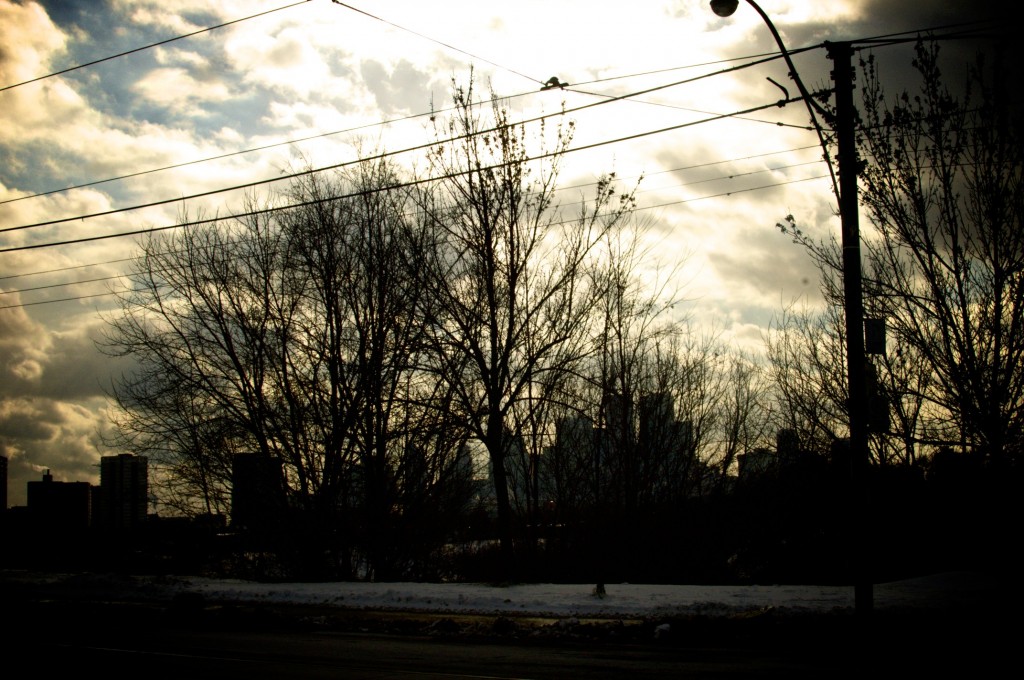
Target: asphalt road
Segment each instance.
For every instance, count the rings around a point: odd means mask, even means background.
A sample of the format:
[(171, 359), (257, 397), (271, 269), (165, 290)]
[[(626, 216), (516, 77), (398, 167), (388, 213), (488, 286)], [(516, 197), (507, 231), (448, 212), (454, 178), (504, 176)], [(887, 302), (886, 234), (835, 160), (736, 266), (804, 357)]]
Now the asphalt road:
[(1, 637), (6, 667), (23, 669), (22, 675), (68, 673), (132, 679), (265, 678), (492, 678), (496, 679), (613, 678), (807, 678), (921, 677), (932, 674), (977, 678), (1004, 677), (1006, 661), (1018, 655), (1019, 628), (996, 610), (951, 613), (947, 616), (876, 616), (869, 620), (841, 617), (710, 619), (620, 622), (610, 621), (558, 622), (483, 616), (453, 618), (419, 613), (379, 612), (296, 606), (269, 607), (189, 598), (171, 600), (119, 599), (97, 593), (35, 589), (21, 583), (0, 585), (5, 631)]
[(820, 678), (837, 676), (835, 664), (826, 660), (799, 660), (762, 650), (653, 648), (646, 646), (547, 644), (543, 645), (470, 642), (402, 636), (342, 633), (263, 633), (162, 631), (159, 636), (118, 636), (103, 640), (73, 639), (35, 647), (31, 656), (44, 661), (44, 670), (66, 672), (107, 669), (122, 677), (155, 678), (369, 678), (498, 678), (502, 679), (593, 678), (686, 678), (759, 677)]

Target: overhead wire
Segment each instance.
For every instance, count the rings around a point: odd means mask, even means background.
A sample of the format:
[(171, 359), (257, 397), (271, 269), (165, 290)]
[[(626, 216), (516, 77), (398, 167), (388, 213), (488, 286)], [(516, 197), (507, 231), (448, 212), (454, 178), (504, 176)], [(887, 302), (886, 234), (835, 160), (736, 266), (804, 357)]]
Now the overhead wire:
[[(132, 178), (187, 166), (304, 142), (336, 135), (442, 113), (449, 109), (417, 113), (406, 116), (274, 143), (159, 167), (55, 189), (0, 200), (1, 205)], [(732, 62), (742, 59), (758, 59), (764, 57), (768, 60), (782, 58), (778, 51), (758, 54), (607, 77), (586, 81), (564, 89), (586, 95), (609, 98), (609, 95), (579, 89), (579, 85), (588, 85)], [(919, 40), (922, 33), (974, 25), (990, 25), (984, 21), (965, 24), (954, 24), (915, 31), (908, 31), (869, 38), (857, 39), (857, 43), (870, 44), (874, 47), (902, 44)], [(302, 3), (289, 5), (181, 36), (44, 76), (0, 89), (6, 89), (63, 73), (200, 33), (286, 9)], [(458, 48), (385, 20), (346, 4), (331, 0), (335, 3), (477, 59), (487, 61)], [(644, 101), (632, 96), (628, 101), (643, 104), (706, 114), (711, 112), (657, 102)], [(807, 129), (811, 127), (766, 120), (748, 118), (744, 120), (780, 126)], [(797, 55), (805, 51), (821, 48), (821, 44), (788, 50), (791, 55)], [(507, 67), (491, 62), (486, 62), (529, 79), (533, 79)], [(534, 93), (530, 92), (504, 97), (502, 99), (512, 99)], [(940, 37), (955, 38), (960, 34), (949, 34)], [(969, 33), (962, 37), (983, 37)], [(917, 36), (901, 38), (897, 36)]]
[(482, 61), (498, 68), (536, 83), (543, 84), (543, 81), (489, 60), (470, 53), (466, 51), (454, 46), (435, 39), (413, 30), (399, 25), (370, 13), (338, 0), (332, 0), (333, 3), (355, 12), (362, 14), (375, 20), (389, 25), (445, 47), (463, 54), (477, 60)]
[[(738, 194), (774, 188), (787, 185), (828, 178), (828, 174), (789, 180), (753, 187), (749, 187), (706, 195), (686, 198), (652, 205), (634, 207), (626, 212), (631, 214), (661, 208), (716, 198), (728, 197)], [(138, 290), (125, 290), (123, 291), (114, 291), (55, 299), (13, 304), (0, 306), (0, 310), (55, 303), (75, 301), (100, 297), (107, 297), (125, 293), (142, 292)], [(127, 274), (119, 274), (86, 281), (57, 284), (28, 289), (21, 291), (6, 291), (11, 293), (24, 292), (88, 283), (126, 278)]]
[[(320, 133), (226, 153), (138, 171), (112, 177), (0, 200), (0, 205), (76, 190), (198, 164), (300, 143), (342, 134), (438, 115), (451, 111), (454, 107), (448, 107), (435, 110), (416, 113), (400, 117), (337, 130)], [(581, 84), (590, 85), (628, 78), (640, 77), (661, 73), (732, 62), (742, 59), (760, 59), (765, 57), (780, 58), (779, 55), (756, 54), (742, 57), (644, 72), (591, 80)], [(624, 100), (646, 105), (659, 106), (704, 114), (712, 113), (710, 112), (632, 98)], [(480, 102), (485, 105), (496, 100), (510, 100), (537, 94), (536, 89)], [(566, 88), (570, 91), (597, 97), (613, 98), (611, 95), (584, 91), (573, 88)], [(801, 127), (782, 123), (745, 118), (750, 120), (783, 126)], [(765, 62), (757, 61), (755, 65)], [(804, 49), (814, 49), (817, 46)]]
[(291, 4), (213, 26), (204, 28), (187, 34), (177, 36), (82, 64), (77, 65), (20, 82), (0, 87), (1, 92), (60, 75), (115, 59), (211, 31), (263, 16), (308, 2), (311, 0), (302, 0)]
[[(686, 125), (695, 124), (693, 123), (689, 123), (682, 126), (674, 126), (656, 131), (650, 131), (633, 135), (615, 140), (609, 140), (604, 142), (600, 142), (593, 145), (589, 145), (581, 148), (591, 148), (594, 146), (599, 146), (608, 143), (614, 143), (618, 141), (622, 141), (652, 134), (655, 134), (659, 132), (670, 131), (668, 130), (676, 129), (679, 127), (685, 127)], [(713, 118), (702, 121), (696, 121), (699, 122), (710, 122), (711, 120), (715, 120), (721, 117), (739, 117), (737, 113), (731, 114), (725, 114), (717, 115)], [(624, 99), (630, 100), (634, 93), (630, 93), (632, 94), (625, 95), (608, 99), (616, 101)], [(87, 283), (95, 280), (86, 280), (88, 281), (75, 282), (64, 284), (54, 284), (54, 286), (67, 285), (74, 285), (83, 283)], [(587, 92), (583, 94), (588, 94), (594, 96), (598, 96), (607, 97), (607, 95), (596, 94), (594, 93)], [(732, 192), (728, 192), (720, 195), (729, 195), (733, 193), (739, 193), (742, 191), (734, 191)], [(656, 88), (652, 88), (652, 90), (662, 89), (668, 86), (660, 86)], [(566, 112), (564, 112), (557, 114), (549, 114), (550, 116), (557, 115), (562, 115)], [(891, 41), (885, 44), (895, 44), (897, 41)], [(69, 221), (73, 219), (81, 219), (78, 217), (74, 218), (70, 218), (65, 221)], [(589, 107), (579, 107), (574, 110), (578, 110)], [(821, 46), (815, 46), (807, 49), (813, 49)], [(744, 191), (757, 190), (755, 189), (745, 189)], [(174, 199), (174, 201), (183, 200), (180, 198)], [(729, 69), (722, 72), (727, 72), (734, 69)], [(432, 181), (437, 178), (435, 178), (426, 181)], [(775, 58), (778, 58), (778, 55), (775, 55)], [(41, 288), (50, 287), (50, 286), (41, 287)], [(755, 121), (758, 122), (766, 122), (764, 121)], [(403, 151), (395, 152), (396, 153), (400, 153)], [(710, 180), (701, 180), (704, 181), (712, 181)], [(1, 278), (10, 278), (8, 277), (0, 277)], [(789, 100), (792, 101), (799, 101), (797, 100)], [(757, 107), (760, 108), (767, 108), (765, 107)], [(238, 153), (245, 153), (243, 152), (235, 152)], [(806, 181), (804, 180), (796, 180), (799, 181)], [(678, 201), (681, 202), (688, 202), (686, 201)], [(707, 77), (706, 75), (700, 77)], [(343, 3), (336, 3), (339, 4), (345, 4)], [(749, 66), (748, 64), (743, 67)], [(710, 75), (716, 75), (714, 74), (707, 74)], [(420, 115), (426, 115), (424, 114), (417, 114)], [(308, 174), (306, 173), (299, 173), (302, 174)], [(224, 191), (230, 190), (229, 188)], [(150, 231), (148, 230), (141, 230), (144, 231)], [(94, 279), (97, 280), (103, 280), (101, 279)], [(301, 4), (300, 2), (295, 4)], [(253, 16), (259, 16), (258, 14)], [(686, 80), (681, 82), (687, 82)], [(335, 167), (334, 165), (329, 167)], [(133, 207), (128, 209), (134, 209)], [(130, 257), (125, 259), (131, 259)], [(548, 116), (542, 116), (545, 117), (550, 117)], [(200, 194), (203, 195), (208, 195), (206, 194)], [(692, 199), (695, 200), (700, 200), (698, 199)], [(183, 226), (181, 225), (175, 225), (178, 226)], [(7, 231), (8, 229), (2, 230)], [(85, 239), (88, 240), (93, 240), (91, 239)], [(283, 9), (282, 7), (278, 9)], [(233, 155), (232, 153), (228, 155)], [(666, 205), (671, 205), (671, 203)], [(5, 251), (0, 251), (1, 252)]]
[[(652, 177), (661, 174), (680, 172), (729, 163), (734, 163), (806, 150), (819, 148), (817, 144), (747, 155), (746, 156), (675, 167), (650, 173), (645, 173), (642, 177)], [(0, 275), (0, 281), (72, 271), (80, 269), (110, 265), (135, 260), (134, 256), (103, 261), (22, 273), (16, 274)], [(554, 190), (558, 192), (594, 186), (597, 181), (578, 184), (559, 186)], [(641, 176), (627, 176), (619, 178), (624, 181), (636, 180)], [(731, 177), (731, 175), (701, 181), (713, 181)], [(778, 168), (769, 168), (764, 171), (784, 169), (791, 166), (782, 166)], [(1, 294), (21, 292), (17, 290), (0, 291)], [(73, 285), (79, 282), (68, 282), (60, 285)], [(748, 173), (733, 173), (737, 175)], [(668, 188), (664, 186), (661, 190)]]
[[(108, 210), (4, 228), (0, 228), (0, 233), (23, 230), (100, 217), (206, 197), (222, 193), (247, 189), (345, 167), (368, 160), (375, 160), (426, 149), (441, 143), (449, 143), (466, 138), (470, 132), (440, 140), (436, 140), (394, 151), (306, 170), (221, 188)], [(779, 58), (778, 54), (773, 58), (762, 59), (726, 69), (644, 89), (626, 94), (610, 96), (600, 101), (560, 110), (556, 113), (542, 114), (514, 122), (518, 126), (559, 117), (628, 99), (637, 96), (676, 87), (719, 75), (752, 67)], [(741, 116), (746, 110), (727, 114), (715, 115), (713, 119)], [(752, 111), (762, 110), (779, 106), (778, 102), (774, 104), (756, 107)], [(497, 128), (479, 130), (472, 134), (487, 134)], [(799, 102), (800, 97), (787, 102)]]
[[(684, 171), (778, 155), (818, 147), (814, 145), (752, 155), (742, 157), (671, 168), (652, 173), (629, 177), (619, 177), (619, 181), (628, 181)], [(750, 176), (767, 172), (774, 172), (819, 163), (820, 159), (745, 172), (737, 172), (668, 186), (640, 189), (637, 193), (644, 193), (656, 191), (664, 191), (674, 188)], [(135, 260), (130, 257), (96, 263), (79, 265), (11, 275), (0, 276), (0, 281), (70, 271), (83, 268), (108, 265)], [(119, 278), (121, 275), (108, 276), (18, 289), (0, 290), (0, 295), (5, 295), (39, 290), (57, 287), (77, 285)], [(597, 185), (597, 181), (579, 184), (560, 186), (552, 190), (557, 193)]]
[[(721, 198), (811, 181), (829, 179), (829, 175), (817, 175), (750, 187), (741, 188), (717, 193), (691, 197), (649, 205), (639, 206), (626, 211), (631, 214), (716, 198)], [(21, 302), (9, 305), (0, 305), (0, 310), (66, 302), (70, 302), (134, 292), (143, 292), (140, 290), (124, 290), (28, 302)], [(16, 290), (0, 291), (0, 295), (12, 294), (127, 278), (127, 273), (85, 280), (59, 283)], [(135, 260), (138, 258), (130, 257), (111, 261), (1, 277), (0, 280), (58, 272)], [(680, 184), (674, 186), (686, 186), (774, 171), (820, 162), (814, 161), (766, 169), (761, 171), (724, 176)], [(700, 165), (662, 171), (671, 172), (730, 161), (720, 161)], [(641, 193), (648, 191), (663, 191), (672, 187), (663, 187), (659, 189), (642, 190)], [(581, 187), (586, 185), (576, 185), (569, 187), (562, 187), (558, 190)], [(816, 144), (803, 148), (817, 148)]]
[[(225, 220), (262, 215), (311, 204), (318, 201), (308, 201), (204, 219), (187, 221), (175, 224), (87, 237), (1, 248), (0, 253), (23, 251), (126, 237), (212, 223)], [(707, 118), (641, 132), (570, 148), (563, 151), (550, 151), (533, 156), (530, 160), (542, 160), (560, 153), (569, 154), (682, 129), (772, 108), (779, 106), (777, 102), (756, 106), (726, 114), (715, 115)], [(5, 232), (105, 216), (129, 210), (125, 208), (29, 225), (0, 229), (0, 233)], [(296, 173), (291, 177), (296, 178), (334, 168), (387, 158), (394, 154), (388, 152), (323, 168)], [(479, 169), (471, 169), (449, 175), (408, 181), (403, 186), (414, 186), (475, 172)], [(179, 198), (153, 202), (142, 207), (166, 204), (184, 200)], [(227, 191), (223, 189), (193, 195), (187, 198), (210, 195)], [(235, 187), (244, 188), (277, 180), (275, 179)], [(370, 190), (351, 195), (360, 195), (386, 190), (382, 189)], [(413, 147), (420, 148), (435, 146), (437, 142)], [(488, 166), (495, 169), (508, 164), (504, 163)], [(351, 196), (337, 196), (327, 200), (338, 200)], [(786, 103), (798, 102), (803, 98), (793, 98)], [(462, 135), (450, 141), (456, 141), (466, 135)], [(139, 205), (129, 209), (138, 209)]]
[[(209, 160), (214, 160), (253, 151), (266, 149), (275, 146), (309, 140), (332, 134), (337, 134), (342, 131), (330, 132), (290, 141), (216, 156), (207, 159), (195, 160), (154, 169), (132, 173), (118, 177), (105, 179), (65, 188), (0, 201), (0, 204), (22, 200), (33, 197), (65, 191), (75, 188), (81, 188), (98, 184), (179, 167)], [(0, 91), (21, 85), (57, 75), (143, 50), (192, 36), (268, 14), (290, 8), (308, 1), (303, 1), (259, 13), (183, 35), (179, 36), (98, 60), (53, 73), (25, 82), (0, 88)], [(353, 11), (390, 25), (464, 54), (473, 58), (478, 59), (536, 82), (541, 82), (536, 79), (499, 64), (484, 59), (446, 43), (442, 42), (418, 32), (399, 25), (338, 0), (332, 0), (332, 2)], [(909, 41), (910, 37), (902, 41), (891, 39), (897, 36), (921, 35), (921, 33), (975, 25), (990, 25), (985, 22), (974, 22), (963, 24), (953, 24), (927, 29), (922, 29), (915, 31), (908, 31), (869, 38), (861, 39), (856, 42), (860, 43), (878, 41), (888, 41), (884, 44)], [(593, 96), (607, 97), (609, 101), (616, 101), (627, 98), (631, 101), (636, 101), (637, 95), (673, 86), (673, 83), (667, 86), (660, 86), (655, 88), (617, 97), (575, 89), (574, 91)], [(139, 209), (167, 203), (210, 195), (210, 191), (191, 196), (179, 197), (159, 202), (127, 207), (119, 210), (128, 210)], [(806, 51), (821, 48), (823, 43), (796, 49), (787, 50), (790, 56)], [(0, 232), (8, 231), (36, 226), (43, 226), (60, 222), (54, 221), (1, 229)], [(111, 210), (107, 212), (76, 216), (68, 218), (64, 221), (76, 220), (112, 214)], [(685, 68), (690, 68), (694, 66), (685, 66), (647, 72), (637, 75), (646, 75), (652, 73), (658, 73)], [(248, 188), (264, 182), (225, 188), (220, 191), (230, 191), (242, 188)], [(786, 55), (778, 53), (764, 53), (768, 58), (763, 61), (769, 61)], [(694, 112), (703, 113), (708, 113), (697, 109), (687, 109), (675, 106), (671, 107)], [(734, 61), (732, 59), (707, 62), (707, 64), (714, 64)], [(735, 69), (727, 69), (711, 74), (707, 74), (701, 77), (729, 72)], [(741, 69), (764, 62), (756, 61), (743, 65)], [(350, 129), (349, 131), (385, 123), (376, 123)], [(589, 84), (615, 79), (607, 78), (584, 83)], [(562, 113), (577, 111), (587, 107), (579, 107)], [(756, 122), (772, 123), (769, 121), (762, 121), (755, 119), (750, 119)], [(791, 125), (774, 121), (774, 125)], [(418, 117), (429, 114), (416, 114), (409, 117)], [(266, 181), (279, 181), (285, 177)], [(658, 103), (648, 102), (642, 102), (657, 105), (663, 105)], [(331, 169), (336, 166), (330, 166), (324, 169)], [(678, 84), (690, 81), (680, 81)], [(805, 127), (792, 125), (794, 127)]]

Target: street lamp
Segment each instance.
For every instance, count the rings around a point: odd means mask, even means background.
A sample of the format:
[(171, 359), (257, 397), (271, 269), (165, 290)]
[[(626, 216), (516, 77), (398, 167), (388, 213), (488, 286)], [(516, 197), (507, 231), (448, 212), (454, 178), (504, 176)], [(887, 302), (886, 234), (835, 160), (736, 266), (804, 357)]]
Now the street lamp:
[(715, 14), (724, 18), (731, 16), (736, 11), (738, 4), (738, 0), (711, 0), (710, 5)]
[[(826, 43), (829, 58), (834, 62), (833, 78), (836, 106), (834, 117), (824, 111), (807, 91), (777, 30), (768, 16), (754, 0), (745, 0), (763, 19), (778, 45), (810, 115), (832, 172), (829, 150), (817, 118), (818, 112), (835, 128), (838, 150), (838, 185), (833, 181), (839, 204), (842, 236), (844, 295), (846, 326), (849, 424), (854, 488), (860, 502), (854, 509), (855, 543), (855, 605), (857, 613), (866, 614), (871, 611), (873, 599), (871, 576), (867, 568), (867, 546), (866, 519), (867, 493), (866, 474), (868, 459), (866, 392), (866, 354), (865, 350), (857, 182), (857, 158), (855, 144), (855, 114), (852, 95), (853, 87), (852, 48), (849, 42)], [(738, 0), (710, 0), (710, 7), (720, 17), (730, 17), (738, 7)]]

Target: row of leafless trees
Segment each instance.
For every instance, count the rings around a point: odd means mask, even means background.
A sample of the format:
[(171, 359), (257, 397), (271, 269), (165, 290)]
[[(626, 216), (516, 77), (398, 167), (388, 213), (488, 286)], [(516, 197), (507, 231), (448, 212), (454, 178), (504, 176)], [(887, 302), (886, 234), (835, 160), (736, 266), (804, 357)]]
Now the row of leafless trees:
[[(868, 372), (872, 457), (879, 464), (914, 464), (938, 449), (951, 450), (998, 468), (1018, 468), (1024, 436), (1024, 264), (1024, 114), (1019, 103), (1020, 77), (989, 54), (970, 65), (964, 84), (943, 76), (937, 42), (921, 41), (914, 64), (920, 76), (920, 89), (888, 97), (874, 60), (861, 61), (863, 100), (859, 140), (862, 163), (860, 199), (871, 224), (863, 239), (866, 316), (885, 322), (886, 352), (869, 355)], [(835, 238), (817, 241), (805, 235), (790, 219), (781, 226), (814, 257), (822, 273), (822, 288), (829, 305), (824, 314), (795, 308), (781, 314), (767, 344), (769, 363), (793, 429), (801, 433), (806, 445), (819, 448), (844, 435), (847, 420), (844, 369), (842, 254)]]
[[(474, 495), (474, 479), (490, 479), (490, 488), (477, 501), (492, 503), (504, 562), (514, 566), (518, 527), (534, 522), (544, 508), (555, 523), (609, 501), (631, 508), (693, 493), (727, 474), (737, 451), (756, 437), (745, 421), (754, 414), (752, 394), (740, 395), (730, 378), (745, 381), (740, 390), (757, 390), (753, 370), (723, 358), (712, 339), (698, 339), (669, 315), (673, 296), (666, 284), (651, 292), (639, 284), (642, 228), (633, 218), (634, 198), (607, 175), (574, 205), (560, 205), (556, 191), (560, 160), (572, 139), (572, 124), (541, 130), (536, 141), (495, 102), (487, 119), (480, 116), (471, 90), (454, 87), (455, 114), (439, 125), (428, 157), (430, 182), (411, 175), (378, 154), (329, 179), (318, 172), (301, 173), (277, 205), (251, 200), (243, 217), (212, 222), (183, 214), (180, 229), (144, 241), (120, 315), (111, 320), (108, 351), (134, 357), (138, 369), (115, 385), (122, 447), (152, 458), (165, 504), (186, 512), (229, 513), (233, 455), (250, 452), (281, 463), (283, 487), (309, 546), (328, 550), (336, 565), (362, 560), (373, 577), (388, 578), (415, 560), (410, 551), (441, 545)], [(659, 437), (685, 413), (687, 451), (640, 436), (641, 401), (661, 398)], [(587, 446), (556, 446), (556, 422), (576, 418), (594, 424)]]
[[(522, 541), (542, 522), (564, 526), (613, 512), (628, 518), (721, 489), (733, 476), (738, 455), (772, 443), (780, 427), (797, 432), (805, 450), (824, 452), (845, 436), (844, 346), (836, 244), (795, 236), (819, 262), (829, 307), (824, 314), (787, 309), (767, 337), (765, 361), (738, 355), (673, 314), (672, 268), (654, 285), (638, 275), (650, 263), (631, 190), (620, 191), (613, 175), (603, 177), (576, 204), (562, 204), (556, 192), (561, 158), (573, 138), (571, 122), (529, 137), (498, 102), (482, 117), (471, 87), (454, 87), (455, 113), (437, 125), (423, 178), (376, 155), (335, 176), (309, 171), (273, 204), (252, 199), (244, 216), (210, 223), (183, 216), (181, 228), (144, 241), (119, 315), (111, 320), (108, 350), (135, 358), (137, 370), (115, 385), (122, 449), (148, 455), (160, 471), (162, 502), (182, 512), (230, 513), (232, 455), (252, 452), (279, 463), (287, 502), (281, 522), (338, 575), (398, 576), (449, 541), (473, 502), (493, 504), (503, 563), (513, 570)], [(887, 104), (874, 71), (866, 64), (863, 197), (877, 230), (865, 240), (869, 313), (887, 320), (890, 351), (871, 360), (877, 406), (873, 447), (877, 462), (911, 464), (936, 446), (1013, 461), (1020, 452), (1023, 251), (1020, 120), (1005, 118), (995, 90), (977, 108), (944, 92), (929, 51), (922, 52), (924, 95)]]

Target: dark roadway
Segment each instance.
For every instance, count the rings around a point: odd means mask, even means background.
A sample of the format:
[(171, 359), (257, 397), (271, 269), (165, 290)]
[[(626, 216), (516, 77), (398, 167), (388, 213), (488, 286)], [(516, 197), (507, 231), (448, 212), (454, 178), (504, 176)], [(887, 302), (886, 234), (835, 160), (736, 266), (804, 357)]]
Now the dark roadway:
[[(73, 673), (85, 676), (134, 679), (264, 678), (536, 678), (835, 678), (951, 676), (977, 678), (1002, 677), (1005, 660), (1018, 654), (1019, 628), (1015, 612), (969, 611), (940, 615), (876, 613), (867, 621), (849, 615), (740, 619), (703, 619), (625, 622), (584, 622), (568, 628), (549, 621), (515, 620), (484, 616), (459, 618), (298, 606), (270, 607), (194, 599), (117, 601), (2, 584), (4, 657), (7, 668), (19, 668), (22, 676)], [(669, 623), (668, 635), (655, 635), (656, 626)]]
[(481, 617), (474, 622), (431, 618), (426, 615), (335, 610), (328, 612), (301, 607), (255, 608), (227, 603), (183, 602), (164, 603), (61, 601), (4, 596), (4, 654), (7, 664), (34, 674), (78, 672), (91, 678), (96, 672), (144, 680), (210, 678), (537, 678), (834, 678), (896, 675), (914, 678), (937, 672), (975, 678), (997, 677), (1006, 653), (1018, 644), (1016, 623), (997, 628), (980, 621), (875, 620), (863, 627), (850, 619), (815, 618), (802, 621), (672, 621), (672, 635), (655, 639), (651, 622), (623, 627), (582, 623), (576, 630), (554, 633), (554, 626)]
[(157, 636), (136, 635), (99, 640), (77, 640), (31, 646), (30, 657), (40, 663), (39, 670), (82, 671), (116, 670), (119, 677), (154, 678), (411, 678), (575, 678), (834, 677), (835, 664), (793, 659), (762, 651), (727, 649), (658, 649), (645, 646), (491, 643), (346, 633), (164, 632)]

